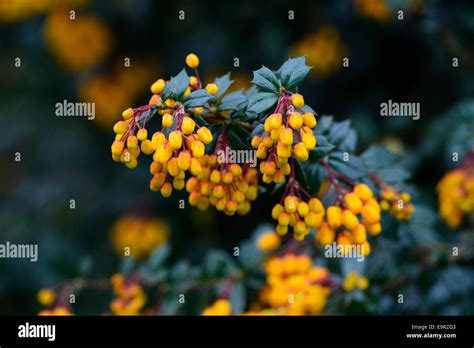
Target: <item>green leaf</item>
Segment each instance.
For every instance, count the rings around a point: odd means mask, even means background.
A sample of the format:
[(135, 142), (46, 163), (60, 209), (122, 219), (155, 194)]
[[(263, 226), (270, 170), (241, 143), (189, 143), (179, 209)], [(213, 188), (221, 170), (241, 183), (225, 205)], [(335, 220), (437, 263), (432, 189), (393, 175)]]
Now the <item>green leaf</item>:
[(317, 142), (316, 147), (314, 150), (310, 151), (310, 158), (313, 160), (323, 158), (326, 156), (335, 149), (336, 149), (336, 146), (328, 142), (327, 138), (325, 136), (321, 135), (316, 135)]
[(183, 105), (187, 108), (192, 108), (204, 106), (208, 101), (211, 97), (211, 95), (204, 89), (200, 89), (194, 91), (188, 95), (184, 98)]
[(236, 267), (234, 262), (228, 254), (222, 251), (218, 250), (210, 250), (206, 255), (204, 262), (204, 264), (207, 275), (216, 277), (229, 275), (231, 272), (235, 271)]
[(302, 111), (306, 113), (307, 112), (313, 113), (314, 115), (318, 115), (317, 114), (309, 105), (305, 104), (301, 109)]
[(224, 75), (215, 79), (214, 82), (218, 87), (218, 91), (214, 97), (213, 99), (219, 99), (227, 90), (232, 84), (233, 82), (234, 81), (230, 79), (230, 73), (228, 73)]
[(276, 75), (268, 68), (263, 65), (260, 69), (253, 72), (253, 80), (251, 81), (254, 85), (258, 86), (261, 90), (271, 92), (277, 94), (279, 93), (280, 83)]
[(351, 179), (357, 179), (366, 176), (367, 172), (365, 166), (360, 158), (353, 154), (349, 154), (348, 160), (344, 161), (347, 154), (339, 151), (329, 154), (329, 165), (338, 172), (343, 175)]
[(351, 152), (355, 152), (357, 144), (357, 134), (354, 129), (350, 129), (347, 134), (347, 135), (339, 145), (339, 149), (342, 151)]
[(328, 141), (333, 144), (338, 145), (342, 143), (348, 135), (348, 134), (350, 130), (350, 120), (344, 120), (346, 121), (338, 122), (334, 123), (333, 125), (329, 131), (328, 137)]
[(189, 77), (184, 69), (176, 76), (171, 78), (171, 79), (166, 85), (162, 93), (162, 99), (165, 100), (171, 98), (175, 100), (179, 100), (186, 90), (189, 84)]
[(309, 72), (311, 68), (306, 64), (306, 56), (301, 57), (293, 58), (288, 59), (280, 68), (278, 71), (282, 84), (286, 89), (291, 90), (298, 86), (302, 82)]
[(311, 195), (319, 191), (321, 183), (324, 179), (326, 177), (326, 173), (323, 167), (320, 163), (306, 162), (303, 166), (306, 178), (307, 183), (308, 191)]
[(195, 114), (194, 113), (193, 118), (198, 125), (201, 126), (207, 126), (208, 124), (204, 118), (201, 115)]
[(294, 162), (295, 172), (296, 177), (298, 181), (303, 187), (306, 190), (310, 188), (307, 177), (305, 172), (300, 161), (299, 160), (295, 160)]
[(323, 134), (329, 131), (334, 122), (333, 117), (331, 116), (322, 116), (319, 120), (317, 125), (315, 129), (315, 133), (318, 134)]
[(217, 110), (218, 112), (226, 110), (235, 110), (244, 107), (244, 105), (247, 101), (247, 99), (243, 92), (241, 90), (239, 91), (232, 92), (224, 96), (219, 104), (218, 103)]
[(158, 267), (162, 265), (169, 256), (171, 253), (171, 249), (169, 245), (165, 244), (154, 251), (151, 255), (147, 263), (147, 266), (152, 269), (156, 269)]
[(249, 143), (250, 133), (240, 126), (232, 124), (230, 124), (227, 129), (227, 136), (229, 140), (230, 144), (233, 149), (248, 149), (249, 147)]
[(268, 92), (260, 92), (250, 97), (248, 103), (247, 112), (254, 113), (258, 115), (266, 111), (276, 104), (279, 98), (276, 94)]
[(393, 166), (399, 161), (399, 157), (388, 150), (385, 146), (379, 145), (371, 145), (360, 157), (364, 162), (368, 169), (373, 171)]

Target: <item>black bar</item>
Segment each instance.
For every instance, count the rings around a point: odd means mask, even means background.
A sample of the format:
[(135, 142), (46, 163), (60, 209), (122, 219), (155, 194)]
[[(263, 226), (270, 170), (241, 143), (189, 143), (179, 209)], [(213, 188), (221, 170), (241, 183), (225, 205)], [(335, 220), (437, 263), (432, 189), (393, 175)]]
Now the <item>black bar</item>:
[[(473, 330), (474, 316), (453, 317), (427, 316), (349, 316), (289, 317), (207, 317), (179, 316), (119, 317), (105, 316), (59, 317), (17, 316), (5, 316), (0, 318), (0, 344), (2, 348), (12, 345), (25, 345), (41, 343), (46, 345), (69, 344), (115, 344), (125, 344), (134, 346), (146, 344), (223, 344), (284, 344), (290, 347), (305, 343), (315, 346), (331, 344), (372, 344), (383, 345), (390, 344), (442, 346), (473, 346), (474, 339)], [(50, 341), (46, 338), (19, 337), (19, 327), (24, 324), (27, 329), (26, 322), (31, 331), (31, 325), (55, 325), (55, 334), (54, 341)], [(406, 334), (455, 334), (457, 337), (428, 338), (410, 338)]]

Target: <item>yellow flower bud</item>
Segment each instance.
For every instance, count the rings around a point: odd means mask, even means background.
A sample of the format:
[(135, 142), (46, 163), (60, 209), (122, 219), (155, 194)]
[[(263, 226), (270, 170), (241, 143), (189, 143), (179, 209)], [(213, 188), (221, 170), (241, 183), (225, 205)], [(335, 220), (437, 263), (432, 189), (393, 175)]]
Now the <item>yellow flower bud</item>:
[(159, 145), (153, 156), (153, 160), (160, 163), (164, 164), (165, 163), (171, 158), (173, 150), (171, 146), (170, 147), (169, 143), (165, 144)]
[(380, 212), (374, 207), (370, 205), (366, 205), (362, 208), (361, 212), (364, 222), (366, 222), (369, 224), (374, 224), (379, 222), (380, 220)]
[(284, 212), (283, 212), (278, 215), (278, 224), (280, 225), (287, 226), (289, 224), (290, 220), (290, 215), (288, 213)]
[(202, 107), (195, 107), (193, 110), (195, 114), (201, 115), (204, 111), (204, 108)]
[(255, 149), (257, 149), (260, 143), (262, 142), (262, 138), (258, 136), (253, 136), (253, 137), (251, 141), (251, 146)]
[(283, 205), (279, 204), (276, 204), (273, 208), (271, 214), (272, 218), (276, 220), (277, 219), (278, 219), (279, 214), (283, 212), (284, 210), (284, 209)]
[(192, 175), (196, 176), (200, 174), (202, 170), (202, 167), (198, 159), (196, 158), (191, 158), (190, 171)]
[(301, 201), (303, 202), (299, 202), (297, 208), (298, 213), (301, 217), (305, 217), (309, 212), (309, 205), (305, 202)]
[(308, 203), (309, 207), (310, 210), (315, 213), (318, 214), (324, 211), (324, 207), (321, 201), (317, 198), (311, 198)]
[(166, 128), (171, 127), (173, 123), (173, 116), (171, 114), (167, 113), (165, 113), (162, 118), (162, 126)]
[(299, 202), (298, 197), (289, 195), (290, 196), (285, 197), (284, 202), (285, 211), (289, 213), (293, 213), (297, 211), (297, 207)]
[(327, 224), (323, 223), (317, 231), (316, 237), (320, 243), (320, 244), (325, 245), (327, 245), (333, 243), (335, 239), (335, 231), (328, 226)]
[(171, 196), (173, 188), (171, 184), (172, 183), (167, 182), (165, 183), (164, 183), (160, 190), (160, 192), (164, 198)]
[(132, 108), (129, 108), (127, 109), (122, 112), (122, 115), (123, 119), (127, 120), (129, 119), (133, 116), (134, 112)]
[(46, 288), (44, 288), (39, 291), (37, 295), (38, 301), (42, 306), (47, 307), (51, 306), (54, 302), (56, 298), (56, 296), (53, 290)]
[(138, 140), (136, 136), (129, 136), (127, 139), (127, 147), (130, 149), (137, 148), (138, 146)]
[(175, 157), (171, 157), (167, 163), (167, 168), (170, 175), (173, 176), (173, 177), (178, 175), (180, 171), (179, 167), (178, 166), (178, 159)]
[(342, 214), (342, 222), (345, 227), (349, 230), (353, 230), (354, 229), (359, 225), (359, 221), (355, 215), (354, 213), (353, 213), (349, 210), (344, 210)]
[(127, 129), (127, 124), (123, 121), (119, 121), (116, 123), (115, 124), (113, 128), (113, 131), (118, 134), (124, 134)]
[(302, 127), (303, 123), (303, 117), (300, 113), (296, 112), (292, 112), (288, 120), (290, 127), (296, 130)]
[(279, 247), (281, 241), (277, 234), (276, 233), (272, 231), (268, 231), (261, 235), (257, 240), (257, 248), (262, 251), (267, 252), (271, 251)]
[(205, 88), (210, 95), (215, 96), (217, 94), (218, 90), (218, 86), (215, 84), (213, 83), (211, 83), (206, 85), (206, 88)]
[(311, 128), (313, 128), (317, 125), (317, 121), (315, 117), (312, 113), (311, 113), (308, 112), (303, 115), (303, 123), (307, 126)]
[(166, 83), (163, 79), (159, 79), (153, 83), (150, 88), (152, 93), (154, 94), (158, 94), (162, 92), (166, 84)]
[(182, 179), (178, 179), (178, 177), (175, 177), (173, 180), (173, 188), (177, 190), (181, 190), (183, 189), (185, 185), (185, 181)]
[(125, 142), (116, 140), (117, 141), (114, 141), (111, 147), (111, 151), (113, 155), (121, 155), (123, 151), (124, 147), (124, 143)]
[(363, 244), (366, 240), (367, 239), (366, 230), (365, 226), (362, 224), (358, 224), (356, 228), (352, 230), (352, 236), (354, 243), (359, 244)]
[(291, 97), (292, 104), (297, 108), (300, 108), (304, 106), (304, 99), (302, 95), (297, 93), (294, 93)]
[(193, 133), (195, 128), (195, 123), (193, 119), (189, 117), (185, 116), (182, 121), (181, 128), (184, 134), (188, 135)]
[(363, 183), (362, 183), (360, 184), (359, 184), (354, 187), (354, 191), (359, 197), (362, 201), (366, 201), (370, 199), (373, 195), (372, 191), (369, 187), (369, 186)]
[(357, 194), (353, 192), (349, 193), (347, 193), (344, 197), (344, 202), (349, 210), (353, 212), (355, 214), (359, 214), (362, 208), (362, 202)]
[(212, 142), (213, 137), (212, 134), (208, 128), (203, 126), (204, 127), (199, 128), (197, 132), (198, 139), (204, 143), (204, 144), (208, 144)]
[(191, 150), (194, 158), (200, 158), (204, 155), (205, 151), (205, 147), (204, 144), (200, 141), (197, 140), (193, 142), (191, 146)]
[(199, 82), (200, 81), (196, 78), (198, 77), (192, 76), (190, 78), (189, 85), (192, 86), (198, 86)]
[(178, 156), (177, 160), (178, 168), (183, 171), (185, 171), (189, 169), (191, 161), (191, 156), (189, 152), (187, 151), (181, 151)]
[(337, 228), (341, 226), (342, 222), (342, 211), (340, 207), (334, 206), (330, 206), (327, 210), (327, 219), (328, 223), (331, 228)]
[(176, 150), (181, 148), (182, 146), (183, 141), (181, 132), (177, 131), (172, 131), (169, 135), (169, 143), (172, 149)]
[(382, 227), (380, 223), (374, 223), (376, 224), (371, 224), (367, 226), (367, 231), (368, 231), (370, 235), (375, 236), (381, 233), (382, 229)]
[(191, 53), (187, 55), (185, 60), (186, 64), (188, 67), (193, 69), (198, 67), (199, 65), (199, 59), (197, 55), (193, 53)]
[(141, 143), (141, 151), (147, 155), (151, 155), (154, 151), (154, 149), (150, 140), (146, 139)]
[(276, 232), (279, 236), (283, 236), (287, 234), (288, 230), (288, 226), (286, 225), (282, 225), (278, 224), (276, 227)]
[(286, 128), (282, 130), (280, 134), (280, 142), (284, 145), (291, 145), (293, 142), (293, 130), (290, 128)]
[(294, 151), (295, 155), (298, 159), (302, 161), (306, 161), (309, 157), (309, 153), (304, 143), (300, 142), (301, 143), (297, 143), (294, 147)]
[(214, 169), (211, 173), (210, 177), (210, 181), (214, 184), (219, 184), (221, 180), (221, 175), (219, 171), (220, 170)]
[(145, 141), (143, 140), (147, 139), (147, 134), (148, 136), (147, 130), (145, 128), (141, 128), (137, 133), (137, 139), (140, 141)]
[(309, 133), (305, 133), (302, 137), (302, 140), (305, 146), (308, 151), (313, 150), (316, 146), (316, 138), (313, 134)]

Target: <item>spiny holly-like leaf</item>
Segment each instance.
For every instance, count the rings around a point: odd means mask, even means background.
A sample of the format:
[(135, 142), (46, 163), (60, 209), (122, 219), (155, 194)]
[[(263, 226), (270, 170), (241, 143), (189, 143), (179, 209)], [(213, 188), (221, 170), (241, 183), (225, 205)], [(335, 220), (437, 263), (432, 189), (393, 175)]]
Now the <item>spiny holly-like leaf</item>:
[(253, 78), (252, 83), (257, 86), (262, 90), (268, 92), (279, 93), (280, 83), (276, 75), (268, 68), (263, 65), (260, 69), (253, 72)]
[(309, 72), (311, 68), (306, 64), (306, 56), (301, 57), (293, 58), (288, 59), (280, 68), (278, 71), (281, 81), (282, 85), (287, 89), (291, 90), (298, 86), (302, 82)]
[(358, 179), (362, 177), (367, 176), (367, 171), (361, 159), (355, 155), (337, 151), (329, 154), (329, 165), (338, 172), (343, 175), (351, 179)]
[(165, 100), (171, 98), (177, 100), (179, 100), (186, 90), (189, 84), (189, 77), (184, 68), (179, 74), (171, 78), (171, 79), (166, 85), (162, 93), (162, 99)]
[(323, 158), (329, 154), (331, 152), (336, 149), (336, 146), (328, 142), (327, 138), (325, 136), (321, 135), (317, 135), (316, 137), (317, 141), (317, 144), (315, 149), (310, 152), (311, 159), (313, 160)]
[(248, 102), (247, 112), (254, 113), (258, 115), (266, 111), (276, 104), (279, 98), (277, 94), (269, 92), (260, 92), (251, 96)]
[(219, 99), (227, 90), (232, 84), (233, 82), (234, 81), (230, 79), (230, 73), (228, 73), (224, 75), (215, 79), (214, 82), (218, 87), (218, 91), (214, 97), (215, 99)]
[(211, 97), (211, 95), (204, 89), (200, 89), (194, 91), (188, 95), (184, 98), (183, 105), (187, 108), (192, 108), (204, 106), (208, 101)]
[(217, 111), (231, 110), (235, 110), (244, 107), (247, 100), (246, 96), (244, 94), (241, 90), (233, 92), (232, 92), (224, 96), (221, 101), (218, 105), (217, 107)]

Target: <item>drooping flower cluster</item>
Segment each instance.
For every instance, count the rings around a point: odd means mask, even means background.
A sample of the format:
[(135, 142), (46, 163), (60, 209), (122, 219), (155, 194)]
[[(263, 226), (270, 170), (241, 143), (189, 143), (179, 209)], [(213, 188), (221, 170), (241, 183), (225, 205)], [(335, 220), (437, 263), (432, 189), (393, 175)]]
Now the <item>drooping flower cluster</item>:
[(116, 253), (120, 256), (128, 256), (139, 260), (147, 257), (157, 248), (166, 243), (169, 237), (170, 231), (169, 225), (161, 219), (155, 218), (147, 218), (131, 215), (126, 215), (115, 222), (111, 229), (111, 240)]
[(283, 202), (275, 205), (272, 210), (272, 218), (278, 221), (276, 228), (276, 232), (281, 236), (285, 235), (289, 232), (289, 227), (292, 227), (293, 235), (296, 240), (303, 240), (310, 232), (312, 228), (319, 228), (323, 222), (325, 211), (324, 206), (318, 198), (311, 198), (307, 201), (295, 195), (295, 191), (290, 188), (290, 194), (283, 197)]
[(404, 220), (402, 221), (410, 220), (412, 216), (415, 209), (413, 204), (410, 203), (412, 197), (406, 192), (397, 192), (390, 186), (386, 186), (383, 190), (381, 194), (381, 198), (380, 205), (383, 211), (388, 211), (392, 215), (398, 220)]
[(136, 279), (128, 278), (121, 274), (116, 274), (111, 277), (112, 290), (117, 297), (113, 299), (110, 305), (110, 308), (113, 314), (118, 315), (139, 315), (146, 302), (146, 295), (139, 283)]
[(330, 281), (329, 273), (327, 269), (321, 267), (313, 266), (311, 259), (308, 255), (285, 254), (287, 255), (274, 257), (267, 261), (264, 268), (267, 275), (265, 287), (260, 291), (260, 304), (256, 305), (249, 314), (308, 315), (320, 314), (325, 308), (330, 291), (329, 285)]
[(285, 175), (289, 175), (292, 170), (289, 159), (293, 156), (302, 161), (306, 161), (309, 157), (309, 151), (313, 150), (316, 146), (316, 138), (313, 133), (312, 129), (316, 126), (317, 122), (314, 114), (307, 112), (302, 114), (298, 111), (304, 106), (304, 100), (302, 95), (295, 93), (288, 97), (283, 91), (274, 113), (267, 117), (264, 123), (264, 129), (260, 135), (255, 135), (252, 139), (251, 143), (253, 148), (257, 150), (256, 154), (257, 158), (261, 159), (260, 170), (263, 175), (262, 181), (266, 183), (283, 183)]
[(357, 244), (363, 246), (363, 251), (364, 255), (370, 254), (370, 245), (367, 239), (367, 233), (373, 236), (380, 234), (382, 227), (380, 223), (380, 218), (381, 208), (378, 202), (369, 186), (363, 183), (355, 186), (352, 192), (346, 193), (343, 197), (343, 201), (336, 205), (329, 206), (326, 211), (326, 219), (318, 230), (315, 238), (320, 244), (325, 245), (330, 244), (335, 241), (342, 246)]
[(474, 173), (472, 163), (468, 161), (464, 166), (449, 172), (441, 179), (437, 185), (437, 189), (439, 202), (439, 213), (442, 218), (450, 228), (456, 228), (460, 226), (465, 215), (474, 213)]

